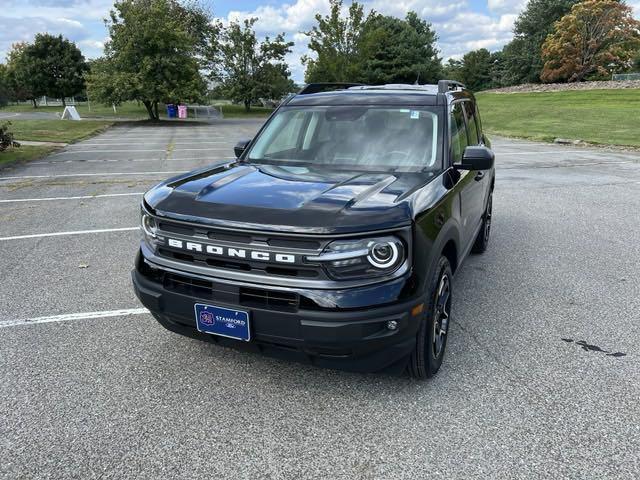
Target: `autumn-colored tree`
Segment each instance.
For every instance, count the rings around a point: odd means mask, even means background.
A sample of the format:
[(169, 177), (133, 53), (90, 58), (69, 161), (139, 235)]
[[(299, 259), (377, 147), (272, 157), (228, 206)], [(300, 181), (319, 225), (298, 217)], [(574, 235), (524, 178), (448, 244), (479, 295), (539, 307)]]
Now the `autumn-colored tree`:
[(608, 75), (629, 68), (634, 55), (640, 44), (640, 22), (634, 19), (631, 7), (618, 0), (586, 0), (573, 6), (570, 12), (555, 23), (555, 31), (547, 37), (542, 47), (542, 57), (545, 63), (541, 76), (542, 81), (549, 82), (566, 80), (570, 82), (582, 81), (588, 76), (594, 74)]

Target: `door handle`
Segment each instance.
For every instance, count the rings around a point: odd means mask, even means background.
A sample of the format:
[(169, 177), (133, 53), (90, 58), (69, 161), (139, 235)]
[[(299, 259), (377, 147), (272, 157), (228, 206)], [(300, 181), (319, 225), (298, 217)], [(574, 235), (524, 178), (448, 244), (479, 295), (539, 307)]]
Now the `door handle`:
[(476, 182), (477, 181), (479, 181), (483, 179), (485, 175), (485, 173), (481, 171), (478, 171), (475, 177)]

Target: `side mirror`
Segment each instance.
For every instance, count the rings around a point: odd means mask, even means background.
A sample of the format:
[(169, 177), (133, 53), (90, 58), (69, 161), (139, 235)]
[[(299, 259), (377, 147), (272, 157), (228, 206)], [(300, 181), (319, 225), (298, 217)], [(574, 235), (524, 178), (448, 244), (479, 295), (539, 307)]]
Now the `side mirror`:
[(484, 146), (469, 146), (465, 148), (461, 164), (454, 164), (454, 168), (461, 170), (487, 170), (493, 168), (495, 156), (491, 149)]
[(236, 158), (239, 158), (247, 148), (251, 142), (250, 138), (245, 140), (240, 140), (236, 145), (235, 144), (234, 151)]

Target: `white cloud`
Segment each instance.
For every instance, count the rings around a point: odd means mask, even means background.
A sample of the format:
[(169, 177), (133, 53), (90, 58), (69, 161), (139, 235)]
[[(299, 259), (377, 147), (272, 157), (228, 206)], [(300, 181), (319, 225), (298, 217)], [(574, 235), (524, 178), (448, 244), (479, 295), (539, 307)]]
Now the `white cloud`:
[(89, 38), (90, 33), (81, 22), (72, 19), (64, 18), (50, 18), (36, 17), (12, 18), (0, 17), (0, 60), (4, 59), (9, 51), (13, 43), (24, 41), (32, 41), (36, 32), (47, 32), (53, 34), (61, 34), (73, 41), (78, 42)]
[(516, 13), (520, 11), (526, 6), (527, 0), (488, 0), (487, 4), (490, 11), (498, 13)]
[(34, 17), (39, 17), (44, 18), (53, 17), (76, 18), (82, 20), (101, 20), (107, 16), (113, 5), (113, 0), (4, 0), (2, 12), (2, 16), (15, 18)]
[[(445, 60), (452, 57), (458, 58), (470, 50), (480, 48), (495, 50), (500, 48), (512, 38), (513, 23), (525, 0), (488, 0), (490, 11), (496, 15), (489, 15), (470, 11), (468, 0), (395, 0), (363, 0), (366, 11), (373, 9), (382, 14), (404, 18), (409, 10), (416, 11), (419, 16), (432, 24), (439, 37), (438, 46)], [(328, 0), (295, 0), (291, 3), (278, 6), (269, 5), (261, 6), (253, 11), (234, 10), (230, 12), (224, 20), (232, 20), (236, 21), (254, 17), (258, 18), (255, 27), (258, 34), (263, 36), (283, 32), (287, 35), (287, 39), (295, 42), (293, 52), (286, 57), (294, 80), (301, 82), (304, 76), (304, 68), (299, 58), (307, 52), (307, 36), (300, 33), (309, 30), (315, 23), (315, 16), (318, 12), (323, 15), (328, 14)]]
[[(420, 17), (432, 23), (439, 38), (438, 46), (444, 59), (458, 58), (471, 49), (484, 48), (495, 51), (511, 40), (514, 20), (528, 0), (487, 0), (486, 6), (488, 10), (481, 12), (470, 4), (471, 0), (361, 0), (367, 10), (374, 9), (383, 14), (403, 18), (409, 10), (416, 11)], [(106, 35), (102, 22), (113, 5), (113, 0), (4, 0), (0, 21), (0, 62), (4, 58), (11, 44), (17, 41), (31, 41), (35, 32), (46, 31), (55, 34), (60, 33), (77, 43), (89, 59), (101, 55)], [(237, 8), (229, 12), (222, 20), (226, 21), (257, 17), (256, 32), (263, 37), (285, 32), (287, 40), (296, 42), (291, 52), (286, 58), (295, 80), (303, 81), (304, 68), (300, 61), (301, 56), (308, 53), (306, 36), (300, 32), (309, 31), (315, 23), (315, 14), (327, 15), (329, 8), (329, 0), (264, 0), (264, 4), (253, 10), (242, 9), (242, 1), (236, 1)], [(636, 18), (640, 17), (640, 0), (631, 0), (629, 4), (634, 8)], [(348, 8), (351, 0), (344, 0), (344, 9)], [(278, 6), (277, 1), (287, 2)]]

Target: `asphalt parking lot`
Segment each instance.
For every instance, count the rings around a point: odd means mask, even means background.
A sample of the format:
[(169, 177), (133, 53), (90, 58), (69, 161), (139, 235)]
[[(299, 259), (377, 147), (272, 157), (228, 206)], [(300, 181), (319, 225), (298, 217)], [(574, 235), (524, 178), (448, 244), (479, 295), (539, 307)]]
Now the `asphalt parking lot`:
[(140, 308), (128, 279), (138, 241), (138, 204), (144, 190), (170, 175), (231, 157), (236, 140), (253, 135), (260, 122), (229, 119), (208, 125), (120, 126), (36, 162), (0, 172), (0, 478), (248, 478), (291, 479), (552, 478), (638, 478), (640, 468), (640, 154), (494, 138), (497, 170), (492, 241), (486, 255), (469, 257), (455, 277), (454, 322), (442, 371), (429, 383), (401, 377), (350, 374), (289, 363), (206, 344), (168, 333)]

